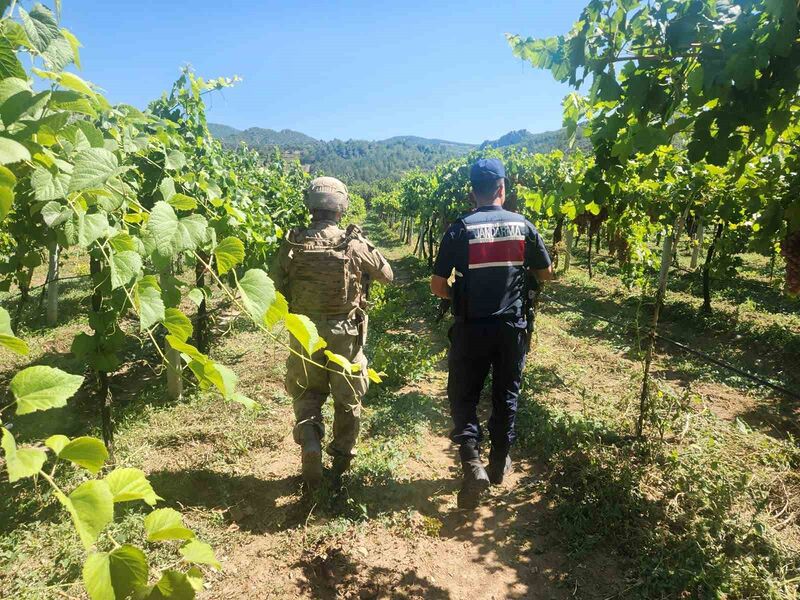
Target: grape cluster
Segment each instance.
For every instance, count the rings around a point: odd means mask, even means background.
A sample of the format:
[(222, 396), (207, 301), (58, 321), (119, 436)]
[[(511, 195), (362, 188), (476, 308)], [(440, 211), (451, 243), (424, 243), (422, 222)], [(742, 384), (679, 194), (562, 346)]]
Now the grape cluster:
[(630, 246), (624, 235), (617, 231), (616, 230), (609, 240), (609, 249), (611, 253), (615, 255), (620, 266), (628, 263), (630, 259)]
[(786, 289), (789, 294), (796, 295), (800, 294), (800, 229), (788, 234), (781, 244), (781, 255), (786, 259)]

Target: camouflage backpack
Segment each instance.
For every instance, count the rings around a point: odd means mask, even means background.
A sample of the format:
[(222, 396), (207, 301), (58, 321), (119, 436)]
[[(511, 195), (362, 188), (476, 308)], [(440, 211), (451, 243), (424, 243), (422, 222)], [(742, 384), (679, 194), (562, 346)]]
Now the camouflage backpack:
[(326, 239), (306, 236), (303, 230), (292, 230), (287, 239), (292, 248), (288, 282), (290, 311), (314, 317), (341, 317), (351, 315), (359, 305), (361, 290), (361, 274), (350, 254), (350, 242), (358, 237), (358, 227), (351, 226), (339, 236)]

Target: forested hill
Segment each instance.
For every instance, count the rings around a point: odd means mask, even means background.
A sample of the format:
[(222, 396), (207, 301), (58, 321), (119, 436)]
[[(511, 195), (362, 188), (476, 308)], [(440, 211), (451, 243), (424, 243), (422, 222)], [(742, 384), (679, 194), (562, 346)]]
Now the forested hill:
[[(512, 131), (495, 140), (487, 140), (480, 145), (481, 150), (488, 147), (502, 148), (512, 146), (523, 148), (535, 153), (548, 153), (555, 149), (566, 151), (570, 150), (567, 129), (562, 129), (537, 133), (532, 133), (525, 129)], [(590, 140), (579, 133), (576, 143), (577, 147), (588, 152), (592, 150)]]
[(350, 183), (360, 181), (369, 182), (381, 179), (398, 177), (404, 172), (416, 168), (429, 169), (446, 160), (463, 155), (477, 148), (517, 146), (536, 152), (546, 152), (558, 148), (566, 150), (568, 146), (566, 132), (562, 130), (534, 134), (524, 130), (513, 131), (495, 140), (478, 145), (412, 136), (400, 136), (377, 141), (353, 140), (339, 140), (323, 141), (293, 130), (286, 129), (278, 131), (256, 127), (240, 130), (225, 125), (210, 123), (209, 130), (226, 145), (234, 147), (243, 142), (263, 153), (270, 152), (277, 146), (284, 153), (297, 155), (303, 165), (307, 165), (312, 173), (321, 172), (339, 177)]

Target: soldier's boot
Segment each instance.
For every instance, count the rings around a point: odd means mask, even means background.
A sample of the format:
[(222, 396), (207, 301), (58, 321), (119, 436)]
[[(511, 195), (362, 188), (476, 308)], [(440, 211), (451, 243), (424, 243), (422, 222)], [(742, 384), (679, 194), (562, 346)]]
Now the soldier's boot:
[(335, 478), (339, 479), (349, 469), (352, 462), (352, 456), (334, 455), (332, 462), (332, 471)]
[(489, 462), (486, 470), (491, 484), (495, 485), (499, 485), (503, 483), (504, 477), (512, 471), (512, 463), (510, 458), (507, 453), (496, 452), (498, 453), (490, 452)]
[(460, 454), (464, 476), (461, 488), (457, 496), (457, 506), (462, 509), (475, 509), (479, 504), (482, 493), (488, 489), (490, 481), (482, 463), (477, 442), (471, 440), (461, 444)]
[(310, 491), (318, 488), (322, 480), (323, 475), (322, 460), (322, 451), (319, 431), (316, 426), (310, 424), (306, 424), (301, 427), (299, 435), (301, 446), (302, 477), (307, 487)]
[(353, 456), (334, 455), (332, 461), (332, 468), (333, 484), (334, 488), (338, 490), (342, 485), (342, 478), (344, 474), (350, 467)]

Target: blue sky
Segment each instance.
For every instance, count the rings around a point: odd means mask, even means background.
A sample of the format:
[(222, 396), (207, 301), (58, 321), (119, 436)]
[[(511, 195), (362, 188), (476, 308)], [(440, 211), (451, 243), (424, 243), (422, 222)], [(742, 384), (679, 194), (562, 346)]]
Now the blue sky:
[(513, 56), (503, 36), (504, 32), (546, 36), (567, 32), (588, 0), (534, 0), (391, 2), (372, 1), (307, 2), (172, 0), (109, 1), (63, 0), (62, 21), (82, 42), (83, 77), (103, 87), (111, 101), (143, 106), (170, 86), (182, 65), (190, 64), (204, 77), (241, 75), (242, 83), (210, 99), (209, 119), (239, 128), (252, 126), (295, 129), (321, 139), (381, 139), (395, 135), (417, 135), (471, 143), (496, 138), (512, 129), (547, 130), (561, 127), (561, 101), (568, 89), (554, 81), (549, 72), (537, 71)]

